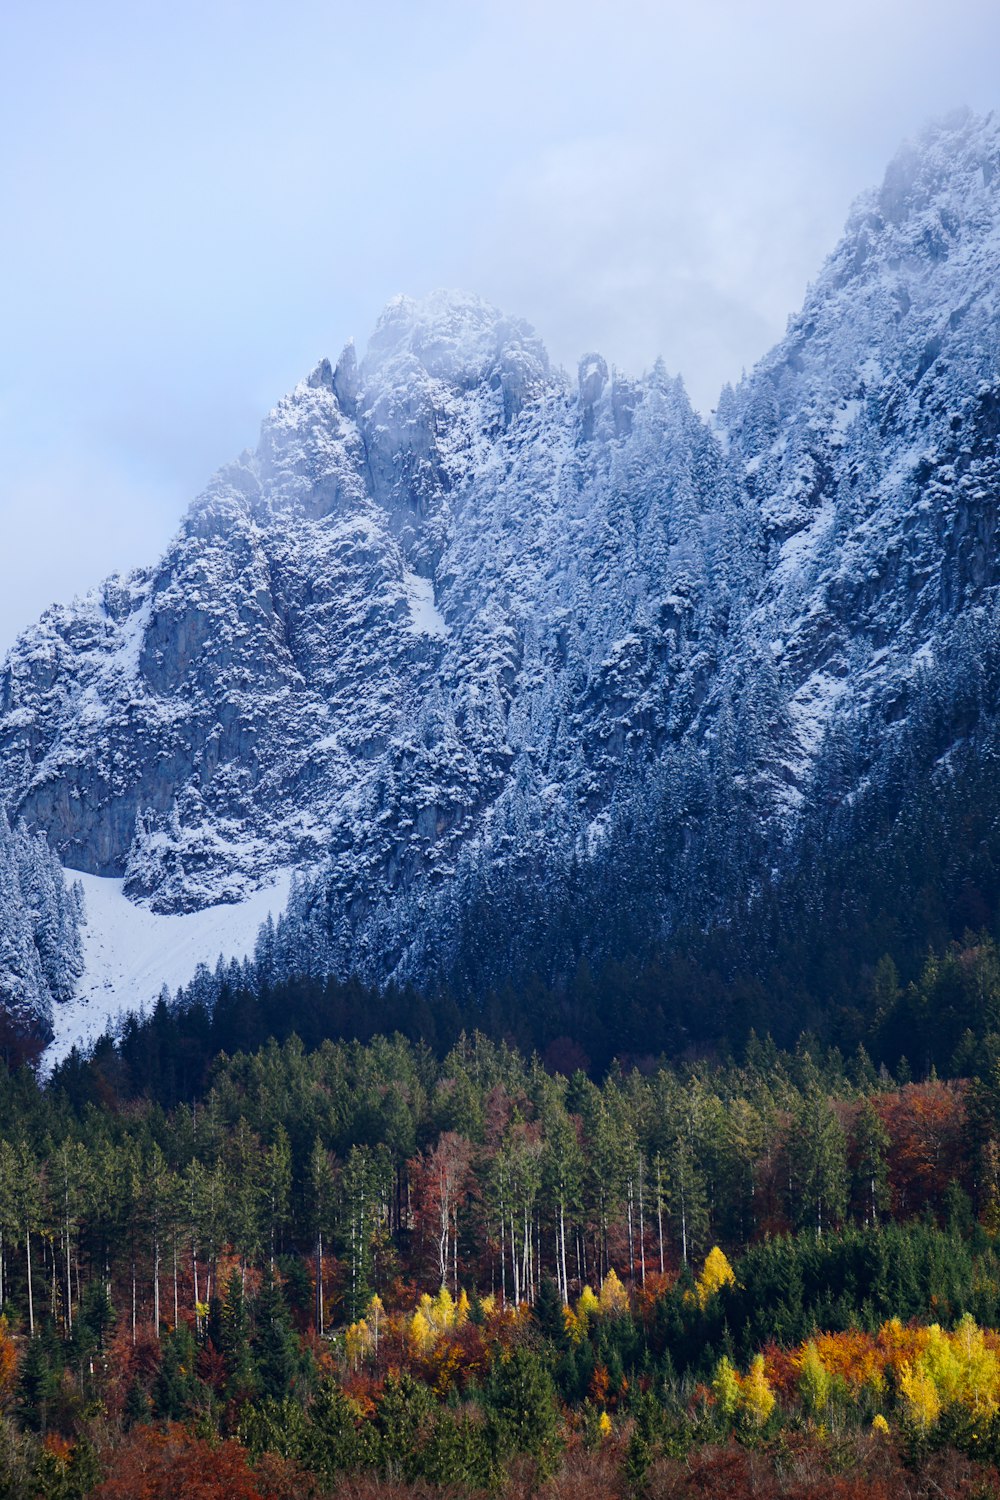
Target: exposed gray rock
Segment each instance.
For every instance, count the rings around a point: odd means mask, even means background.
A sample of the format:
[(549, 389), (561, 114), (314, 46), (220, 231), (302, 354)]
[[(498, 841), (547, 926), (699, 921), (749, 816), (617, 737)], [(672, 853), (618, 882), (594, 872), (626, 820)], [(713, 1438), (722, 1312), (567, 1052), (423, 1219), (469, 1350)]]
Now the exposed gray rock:
[[(350, 344), (333, 370), (326, 360), (265, 421), (258, 446), (215, 477), (157, 567), (109, 582), (79, 605), (51, 610), (13, 648), (0, 676), (0, 803), (47, 834), (70, 867), (126, 877), (129, 895), (168, 912), (238, 898), (276, 866), (323, 867), (324, 898), (343, 924), (345, 954), (373, 975), (398, 968), (461, 861), (502, 861), (520, 837), (539, 841), (556, 866), (593, 848), (610, 810), (676, 745), (697, 754), (725, 724), (751, 725), (762, 754), (726, 773), (744, 778), (751, 815), (782, 830), (821, 789), (814, 780), (830, 730), (860, 716), (891, 733), (940, 636), (965, 612), (995, 608), (1000, 409), (1000, 130), (967, 115), (938, 127), (896, 159), (882, 187), (856, 205), (845, 235), (780, 344), (704, 423), (663, 367), (629, 382), (588, 354), (574, 384), (552, 367), (532, 330), (475, 298), (446, 294), (388, 306), (359, 364)], [(408, 897), (394, 934), (394, 901)]]

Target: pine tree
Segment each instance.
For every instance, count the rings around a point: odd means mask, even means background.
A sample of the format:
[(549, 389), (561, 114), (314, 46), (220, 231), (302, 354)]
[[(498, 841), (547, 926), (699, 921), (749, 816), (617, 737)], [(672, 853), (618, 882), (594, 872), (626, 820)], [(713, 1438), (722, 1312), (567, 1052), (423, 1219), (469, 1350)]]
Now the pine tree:
[(225, 1395), (238, 1403), (251, 1398), (257, 1390), (257, 1374), (251, 1344), (251, 1326), (240, 1273), (235, 1270), (230, 1273), (221, 1307), (219, 1345), (226, 1367)]
[(257, 1369), (259, 1388), (263, 1396), (280, 1401), (293, 1390), (301, 1365), (298, 1343), (280, 1285), (267, 1267), (253, 1310), (252, 1354)]
[(494, 1362), (484, 1395), (495, 1451), (499, 1457), (516, 1453), (526, 1453), (537, 1459), (542, 1473), (551, 1472), (559, 1453), (559, 1416), (556, 1404), (556, 1392), (552, 1378), (537, 1354), (522, 1346)]
[(876, 1225), (889, 1207), (888, 1165), (887, 1152), (890, 1143), (890, 1137), (871, 1099), (867, 1098), (862, 1101), (855, 1123), (853, 1133), (856, 1157), (855, 1176), (855, 1192), (857, 1200), (863, 1205), (863, 1216), (865, 1224)]
[(794, 1116), (789, 1144), (789, 1151), (794, 1198), (792, 1207), (795, 1223), (814, 1226), (818, 1236), (842, 1218), (846, 1209), (847, 1179), (846, 1142), (843, 1129), (827, 1098), (818, 1086), (812, 1086), (803, 1096)]

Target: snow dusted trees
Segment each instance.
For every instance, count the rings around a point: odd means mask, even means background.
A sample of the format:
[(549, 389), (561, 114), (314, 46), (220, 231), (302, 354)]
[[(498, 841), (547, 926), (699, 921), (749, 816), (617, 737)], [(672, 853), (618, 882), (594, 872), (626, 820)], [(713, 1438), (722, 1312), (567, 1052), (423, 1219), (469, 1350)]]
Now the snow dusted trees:
[(83, 916), (82, 890), (78, 885), (66, 886), (61, 868), (42, 834), (31, 834), (22, 822), (12, 829), (0, 809), (0, 1005), (16, 1026), (49, 1025), (53, 1003), (69, 998), (82, 967), (79, 931)]

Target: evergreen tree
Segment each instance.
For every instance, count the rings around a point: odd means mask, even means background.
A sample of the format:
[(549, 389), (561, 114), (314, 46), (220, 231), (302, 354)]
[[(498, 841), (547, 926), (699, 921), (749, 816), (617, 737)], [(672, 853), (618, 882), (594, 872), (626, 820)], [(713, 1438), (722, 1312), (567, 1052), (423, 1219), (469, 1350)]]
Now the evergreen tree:
[(259, 1388), (263, 1396), (279, 1401), (292, 1392), (302, 1368), (298, 1345), (281, 1287), (270, 1269), (266, 1267), (261, 1288), (253, 1307), (253, 1334), (251, 1350), (257, 1372)]

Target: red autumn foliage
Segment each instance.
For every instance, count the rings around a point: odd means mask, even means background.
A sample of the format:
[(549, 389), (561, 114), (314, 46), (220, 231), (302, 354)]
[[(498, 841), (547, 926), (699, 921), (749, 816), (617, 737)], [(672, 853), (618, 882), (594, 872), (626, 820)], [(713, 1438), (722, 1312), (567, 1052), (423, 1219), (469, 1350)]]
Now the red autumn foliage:
[(148, 1327), (138, 1327), (134, 1344), (129, 1326), (123, 1320), (108, 1348), (106, 1362), (109, 1377), (105, 1397), (108, 1410), (114, 1415), (120, 1415), (130, 1386), (137, 1379), (148, 1386), (159, 1368), (161, 1356), (161, 1345)]
[(962, 1087), (954, 1082), (931, 1081), (926, 1083), (905, 1085), (898, 1093), (874, 1097), (875, 1107), (891, 1138), (888, 1159), (894, 1213), (903, 1216), (929, 1203), (940, 1209), (949, 1181), (960, 1180), (967, 1143), (964, 1138), (966, 1115)]
[(217, 1500), (272, 1500), (275, 1490), (264, 1491), (248, 1464), (246, 1450), (235, 1441), (227, 1440), (214, 1445), (193, 1435), (179, 1424), (170, 1424), (163, 1430), (137, 1426), (114, 1453), (111, 1474), (92, 1491), (93, 1500)]
[(219, 1394), (226, 1384), (227, 1370), (223, 1355), (210, 1338), (199, 1351), (197, 1358), (197, 1368), (198, 1378), (210, 1386)]
[(10, 1333), (6, 1317), (0, 1316), (0, 1408), (5, 1407), (13, 1398), (16, 1388), (19, 1359), (17, 1342)]

